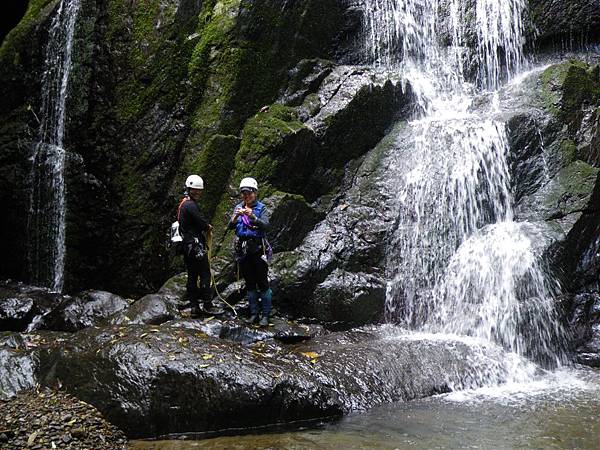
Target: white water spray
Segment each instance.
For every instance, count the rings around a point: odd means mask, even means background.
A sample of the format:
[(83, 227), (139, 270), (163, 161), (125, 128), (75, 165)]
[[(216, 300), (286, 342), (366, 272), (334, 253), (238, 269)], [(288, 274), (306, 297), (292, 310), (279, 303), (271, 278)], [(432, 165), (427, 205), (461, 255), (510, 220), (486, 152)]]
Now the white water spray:
[[(544, 274), (532, 244), (534, 228), (514, 222), (507, 155), (508, 146), (504, 122), (498, 118), (499, 103), (497, 89), (522, 68), (524, 0), (478, 0), (471, 2), (456, 0), (369, 0), (366, 8), (367, 46), (375, 63), (398, 69), (414, 93), (419, 112), (397, 144), (398, 150), (388, 175), (388, 189), (397, 193), (398, 224), (388, 251), (388, 270), (387, 309), (389, 320), (405, 320), (411, 326), (424, 331), (468, 335), (494, 342), (521, 355), (530, 355), (554, 364), (562, 360), (563, 333), (554, 311), (554, 300), (558, 287)], [(477, 85), (466, 80), (467, 62), (475, 60), (477, 68)], [(477, 39), (476, 48), (470, 50), (464, 45), (474, 33)]]
[(30, 207), (28, 224), (30, 272), (34, 282), (45, 284), (53, 290), (59, 292), (63, 290), (66, 247), (65, 243), (66, 221), (66, 197), (65, 168), (66, 152), (64, 146), (67, 95), (72, 66), (73, 41), (76, 22), (80, 7), (80, 0), (61, 0), (53, 17), (49, 32), (42, 84), (42, 108), (40, 114), (39, 142), (34, 147), (30, 180)]

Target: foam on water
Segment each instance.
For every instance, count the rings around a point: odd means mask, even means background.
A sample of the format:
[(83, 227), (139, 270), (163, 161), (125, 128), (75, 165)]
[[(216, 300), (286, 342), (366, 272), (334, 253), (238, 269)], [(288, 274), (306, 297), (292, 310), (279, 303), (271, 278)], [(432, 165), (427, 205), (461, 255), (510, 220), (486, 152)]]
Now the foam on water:
[(600, 388), (596, 382), (583, 379), (580, 373), (567, 368), (563, 368), (552, 372), (547, 372), (533, 379), (519, 381), (511, 380), (502, 384), (485, 386), (478, 388), (452, 392), (448, 394), (440, 395), (445, 401), (463, 403), (486, 402), (492, 400), (498, 403), (510, 404), (519, 403), (523, 400), (551, 395), (567, 399), (571, 396), (580, 396), (582, 392), (594, 393)]

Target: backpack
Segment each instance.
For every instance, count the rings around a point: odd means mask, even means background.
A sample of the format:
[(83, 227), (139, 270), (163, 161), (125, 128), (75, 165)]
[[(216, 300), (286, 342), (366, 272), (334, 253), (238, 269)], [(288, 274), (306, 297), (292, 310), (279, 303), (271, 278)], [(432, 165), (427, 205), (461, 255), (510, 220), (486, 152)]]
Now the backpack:
[(184, 251), (183, 242), (183, 237), (180, 232), (179, 221), (181, 208), (184, 203), (189, 199), (185, 198), (179, 204), (177, 216), (177, 220), (171, 224), (170, 233), (170, 246), (173, 251), (175, 255), (183, 255)]

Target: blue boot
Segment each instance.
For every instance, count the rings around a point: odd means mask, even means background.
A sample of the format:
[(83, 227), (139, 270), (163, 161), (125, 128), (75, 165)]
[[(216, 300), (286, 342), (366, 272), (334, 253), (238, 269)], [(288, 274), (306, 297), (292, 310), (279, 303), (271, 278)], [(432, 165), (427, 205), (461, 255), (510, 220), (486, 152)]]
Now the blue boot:
[(247, 322), (252, 324), (258, 322), (258, 292), (254, 290), (247, 292), (248, 301), (249, 301), (250, 312), (250, 316)]
[(260, 326), (267, 326), (269, 322), (269, 318), (272, 304), (272, 291), (270, 288), (265, 291), (261, 292), (260, 295), (262, 302), (262, 318), (260, 322)]

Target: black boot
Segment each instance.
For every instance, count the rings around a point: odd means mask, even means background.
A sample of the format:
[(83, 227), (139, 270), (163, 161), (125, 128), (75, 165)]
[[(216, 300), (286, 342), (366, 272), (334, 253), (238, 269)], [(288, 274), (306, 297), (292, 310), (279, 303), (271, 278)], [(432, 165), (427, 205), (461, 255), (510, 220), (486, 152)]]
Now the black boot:
[(251, 324), (255, 324), (259, 322), (259, 318), (257, 314), (253, 314), (248, 318), (246, 319), (246, 323)]
[(190, 313), (191, 317), (198, 317), (202, 314), (198, 303), (197, 301), (193, 301), (191, 302), (191, 306)]

